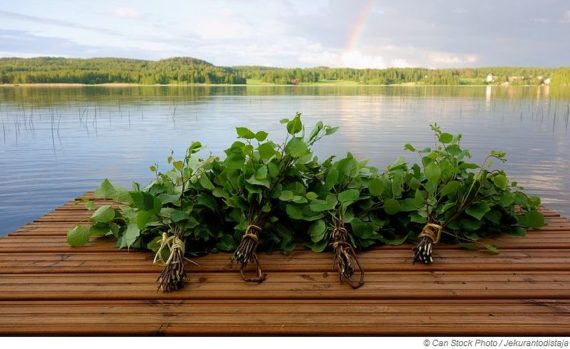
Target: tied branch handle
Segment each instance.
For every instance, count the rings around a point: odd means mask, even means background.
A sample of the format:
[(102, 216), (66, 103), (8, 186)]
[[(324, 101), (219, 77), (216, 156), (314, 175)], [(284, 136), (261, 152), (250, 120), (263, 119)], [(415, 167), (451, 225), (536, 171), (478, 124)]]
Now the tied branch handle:
[[(187, 275), (184, 268), (185, 260), (197, 265), (198, 264), (184, 257), (185, 253), (185, 243), (182, 239), (182, 230), (178, 228), (170, 238), (167, 233), (163, 233), (160, 247), (157, 251), (153, 263), (156, 264), (160, 264), (164, 265), (164, 268), (157, 279), (158, 289), (163, 292), (170, 292), (178, 290), (184, 287), (184, 285), (187, 280)], [(165, 261), (162, 253), (167, 248), (169, 252), (169, 256)]]
[(433, 249), (433, 245), (438, 243), (440, 241), (443, 228), (441, 225), (433, 223), (427, 223), (423, 228), (418, 237), (420, 240), (418, 244), (414, 249), (414, 259), (413, 263), (420, 262), (420, 263), (429, 264), (433, 262), (432, 253)]
[[(342, 223), (337, 222), (332, 233), (332, 241), (331, 245), (334, 251), (333, 265), (338, 270), (340, 281), (349, 284), (354, 290), (364, 285), (364, 271), (352, 246), (348, 241), (348, 232)], [(358, 281), (352, 280), (352, 276), (357, 269), (360, 273), (360, 277)]]
[[(232, 256), (232, 260), (240, 264), (240, 273), (243, 280), (247, 282), (253, 282), (260, 283), (265, 280), (266, 276), (262, 271), (256, 251), (259, 241), (259, 235), (262, 231), (262, 228), (258, 225), (254, 224), (250, 224), (243, 235), (239, 245)], [(256, 276), (247, 276), (245, 269), (249, 263), (255, 263), (256, 272)]]

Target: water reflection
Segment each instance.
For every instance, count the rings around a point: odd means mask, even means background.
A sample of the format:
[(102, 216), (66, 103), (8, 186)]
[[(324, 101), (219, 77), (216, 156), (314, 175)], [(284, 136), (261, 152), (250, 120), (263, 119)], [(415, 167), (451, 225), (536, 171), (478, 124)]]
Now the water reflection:
[[(80, 194), (97, 186), (101, 179), (106, 177), (127, 186), (133, 180), (145, 182), (152, 176), (147, 166), (158, 161), (160, 167), (171, 149), (181, 155), (190, 141), (198, 139), (207, 145), (207, 152), (221, 154), (224, 147), (235, 139), (232, 128), (239, 125), (276, 132), (280, 129), (279, 119), (303, 112), (307, 125), (322, 120), (342, 128), (333, 138), (325, 140), (316, 150), (320, 157), (352, 151), (358, 156), (370, 158), (372, 164), (383, 168), (404, 152), (401, 145), (408, 142), (420, 145), (433, 144), (433, 137), (427, 125), (436, 121), (449, 131), (464, 133), (465, 146), (472, 148), (475, 159), (480, 161), (491, 148), (507, 150), (509, 162), (505, 165), (514, 178), (530, 190), (543, 196), (546, 203), (570, 216), (570, 162), (568, 128), (570, 109), (570, 91), (551, 91), (546, 88), (484, 87), (361, 87), (300, 87), (270, 86), (236, 87), (219, 87), (37, 88), (0, 88), (0, 119), (3, 140), (0, 144), (0, 223), (0, 234), (8, 232)], [(416, 160), (413, 154), (405, 154), (409, 159)]]

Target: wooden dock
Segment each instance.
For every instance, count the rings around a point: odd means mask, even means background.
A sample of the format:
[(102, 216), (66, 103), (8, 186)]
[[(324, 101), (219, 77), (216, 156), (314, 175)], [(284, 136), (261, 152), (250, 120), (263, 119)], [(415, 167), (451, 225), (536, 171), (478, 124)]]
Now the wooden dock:
[(570, 220), (545, 209), (549, 224), (541, 230), (529, 232), (526, 237), (504, 236), (492, 241), (502, 250), (499, 255), (461, 250), (454, 246), (439, 245), (434, 254), (435, 263), (431, 265), (412, 265), (411, 245), (378, 248), (361, 254), (361, 261), (366, 270), (366, 285), (357, 291), (341, 284), (332, 268), (332, 256), (327, 253), (317, 254), (304, 250), (294, 251), (288, 258), (278, 253), (260, 256), (268, 280), (260, 285), (244, 283), (229, 261), (229, 254), (215, 254), (195, 259), (200, 266), (188, 265), (189, 282), (184, 290), (167, 294), (157, 292), (155, 281), (161, 268), (152, 264), (153, 255), (148, 252), (116, 250), (112, 239), (94, 239), (84, 248), (70, 248), (65, 239), (67, 230), (90, 215), (78, 199), (67, 204), (0, 240), (0, 335), (369, 335), (570, 335)]

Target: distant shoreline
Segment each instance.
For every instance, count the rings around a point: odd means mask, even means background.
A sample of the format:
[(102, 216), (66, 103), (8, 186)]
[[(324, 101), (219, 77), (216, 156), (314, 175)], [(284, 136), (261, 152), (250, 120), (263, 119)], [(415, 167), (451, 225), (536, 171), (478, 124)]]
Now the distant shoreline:
[(447, 85), (435, 84), (431, 85), (423, 84), (412, 84), (408, 83), (400, 84), (360, 84), (358, 83), (350, 84), (342, 83), (311, 83), (289, 84), (274, 84), (270, 83), (254, 84), (206, 84), (202, 83), (188, 84), (149, 84), (127, 83), (111, 83), (93, 84), (71, 83), (32, 83), (10, 84), (0, 84), (0, 87), (16, 88), (17, 87), (41, 87), (58, 88), (81, 87), (102, 87), (113, 88), (136, 87), (388, 87), (392, 86), (397, 87), (485, 87), (489, 86), (496, 87), (550, 87), (547, 85), (519, 85), (479, 84)]

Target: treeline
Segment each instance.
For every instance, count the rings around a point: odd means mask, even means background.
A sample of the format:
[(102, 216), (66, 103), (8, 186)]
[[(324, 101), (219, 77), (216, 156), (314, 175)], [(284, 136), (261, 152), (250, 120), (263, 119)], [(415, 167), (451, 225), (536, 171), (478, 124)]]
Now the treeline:
[(244, 84), (249, 80), (265, 83), (289, 85), (346, 81), (367, 85), (415, 84), (430, 85), (478, 85), (482, 84), (539, 85), (544, 83), (562, 87), (570, 86), (570, 67), (556, 68), (489, 67), (483, 68), (443, 69), (411, 68), (363, 69), (318, 67), (312, 68), (276, 68), (255, 66), (222, 67), (213, 65), (205, 61), (188, 57), (180, 57), (154, 61), (114, 58), (72, 59), (48, 57), (26, 59), (20, 58), (0, 58), (0, 83), (9, 84), (34, 83), (73, 83), (92, 84), (115, 83), (158, 84)]
[(193, 84), (197, 83), (212, 84), (245, 84), (246, 80), (237, 74), (234, 69), (225, 67), (218, 67), (199, 59), (182, 57), (153, 61), (113, 58), (73, 59), (45, 57), (28, 59), (14, 58), (0, 58), (0, 82), (13, 84), (26, 83), (73, 83), (92, 84), (115, 83), (158, 84)]
[[(240, 75), (248, 79), (254, 79), (264, 83), (287, 84), (308, 83), (338, 81), (350, 81), (362, 84), (381, 85), (404, 84), (443, 85), (478, 85), (482, 84), (539, 85), (545, 83), (558, 84), (564, 86), (569, 86), (570, 67), (560, 68), (536, 68), (502, 67), (448, 69), (406, 68), (368, 69), (334, 68), (322, 67), (301, 69), (271, 68), (253, 66), (251, 67), (234, 67)], [(491, 73), (491, 82), (487, 80)]]

